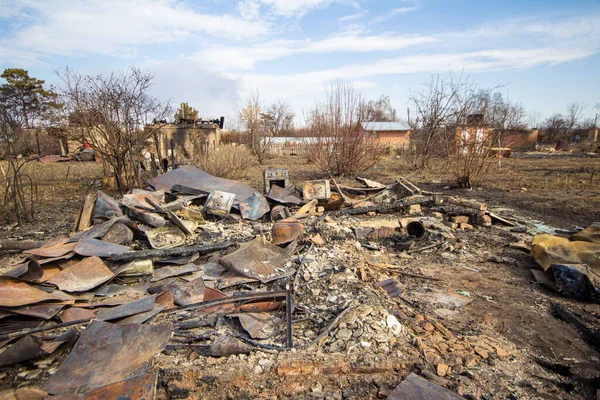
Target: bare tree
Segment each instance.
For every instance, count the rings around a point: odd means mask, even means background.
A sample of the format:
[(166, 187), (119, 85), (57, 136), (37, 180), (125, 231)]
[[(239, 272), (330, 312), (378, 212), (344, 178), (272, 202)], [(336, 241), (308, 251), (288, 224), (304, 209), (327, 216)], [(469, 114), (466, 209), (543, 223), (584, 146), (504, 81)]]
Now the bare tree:
[(390, 96), (382, 94), (377, 101), (369, 101), (367, 105), (367, 119), (373, 121), (378, 121), (387, 122), (396, 120), (396, 110), (391, 106)]
[(538, 129), (542, 126), (543, 116), (541, 112), (542, 111), (537, 110), (529, 113), (528, 120), (529, 125), (531, 128)]
[(266, 111), (261, 114), (265, 130), (267, 131), (268, 135), (273, 137), (286, 136), (293, 130), (293, 120), (295, 115), (288, 104), (280, 100), (272, 103), (267, 107)]
[(20, 225), (24, 219), (30, 220), (33, 216), (33, 182), (31, 177), (22, 174), (21, 170), (27, 162), (35, 160), (39, 157), (28, 159), (19, 156), (14, 149), (14, 144), (24, 127), (25, 121), (23, 114), (17, 111), (12, 107), (3, 102), (0, 102), (0, 140), (4, 149), (3, 158), (8, 161), (8, 171), (2, 170), (4, 177), (0, 188), (2, 201), (0, 205), (6, 221), (15, 218)]
[(161, 102), (149, 94), (153, 76), (135, 67), (129, 67), (126, 71), (94, 76), (82, 76), (73, 70), (67, 69), (57, 72), (63, 83), (62, 96), (68, 111), (72, 115), (71, 122), (79, 126), (94, 150), (101, 156), (105, 166), (105, 173), (114, 173), (118, 189), (123, 191), (141, 183), (134, 165), (148, 145), (149, 141), (160, 125), (151, 122), (164, 120), (171, 112), (170, 104)]
[(421, 92), (412, 92), (409, 102), (413, 109), (413, 118), (408, 121), (414, 131), (410, 141), (415, 145), (419, 160), (419, 167), (428, 167), (428, 161), (432, 155), (443, 155), (445, 136), (448, 132), (448, 127), (453, 127), (458, 121), (465, 120), (472, 108), (471, 103), (476, 99), (477, 87), (469, 81), (469, 76), (461, 73), (458, 77), (450, 76), (448, 80), (443, 79), (438, 75), (432, 76)]
[(437, 76), (432, 78), (423, 91), (412, 95), (410, 101), (414, 109), (415, 118), (409, 122), (415, 131), (412, 138), (415, 142), (422, 167), (427, 167), (427, 162), (432, 155), (437, 155), (446, 160), (446, 166), (461, 187), (471, 188), (475, 184), (480, 183), (487, 175), (493, 160), (490, 156), (493, 147), (499, 147), (506, 134), (514, 130), (524, 128), (525, 110), (520, 104), (504, 100), (501, 94), (495, 88), (483, 89), (469, 81), (469, 77), (462, 74), (457, 77), (450, 76), (449, 80), (444, 80)]
[(480, 184), (487, 176), (495, 160), (492, 155), (501, 155), (500, 151), (493, 153), (493, 149), (502, 147), (502, 142), (509, 133), (525, 128), (526, 112), (521, 104), (504, 100), (499, 92), (483, 90), (473, 97), (464, 98), (458, 105), (465, 110), (461, 112), (466, 118), (457, 120), (451, 134), (444, 136), (447, 166), (454, 176), (460, 187), (471, 189), (473, 185)]
[(572, 102), (567, 105), (567, 115), (566, 120), (567, 118), (568, 129), (567, 134), (570, 134), (573, 130), (577, 128), (580, 123), (583, 116), (583, 113), (586, 107), (583, 102)]
[(257, 158), (261, 164), (266, 156), (264, 138), (264, 127), (262, 115), (263, 113), (263, 108), (260, 99), (260, 94), (258, 90), (252, 90), (249, 96), (245, 101), (244, 104), (239, 112), (239, 117), (248, 133), (252, 152)]
[(377, 163), (385, 155), (385, 147), (374, 138), (368, 136), (362, 127), (362, 123), (367, 121), (367, 104), (363, 95), (346, 82), (338, 81), (332, 85), (327, 94), (326, 101), (316, 106), (310, 114), (307, 123), (313, 136), (317, 138), (317, 143), (307, 144), (307, 150), (308, 158), (324, 171), (332, 175), (340, 175), (351, 174), (368, 169)]

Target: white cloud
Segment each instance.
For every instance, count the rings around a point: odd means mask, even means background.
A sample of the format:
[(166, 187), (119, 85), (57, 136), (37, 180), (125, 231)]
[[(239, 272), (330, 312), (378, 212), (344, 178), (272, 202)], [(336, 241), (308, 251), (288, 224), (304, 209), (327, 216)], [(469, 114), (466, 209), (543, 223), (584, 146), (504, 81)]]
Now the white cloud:
[(366, 11), (361, 11), (356, 13), (347, 15), (340, 17), (337, 19), (339, 22), (343, 22), (352, 21), (363, 17), (368, 14), (367, 13)]
[[(225, 114), (228, 110), (236, 110), (241, 102), (239, 93), (242, 89), (241, 79), (231, 78), (217, 72), (208, 70), (200, 63), (191, 61), (187, 59), (177, 59), (168, 61), (155, 61), (147, 63), (143, 67), (154, 74), (152, 93), (160, 99), (170, 99), (175, 109), (179, 103), (186, 102), (195, 107), (203, 118), (215, 118)], [(172, 71), (177, 71), (176, 75)]]
[[(196, 60), (201, 60), (215, 68), (223, 70), (250, 70), (254, 68), (257, 62), (273, 60), (296, 54), (319, 54), (338, 52), (353, 52), (358, 53), (378, 51), (393, 51), (409, 47), (438, 42), (437, 38), (415, 35), (393, 35), (389, 34), (376, 36), (332, 36), (323, 40), (313, 41), (308, 39), (295, 41), (287, 40), (273, 41), (251, 47), (219, 46), (213, 46), (195, 56)], [(219, 56), (211, 59), (211, 54)]]
[(317, 8), (324, 8), (335, 2), (335, 0), (257, 0), (263, 4), (269, 6), (274, 14), (287, 17), (301, 16), (310, 11)]
[(390, 75), (414, 73), (446, 73), (450, 71), (481, 72), (511, 69), (524, 69), (543, 64), (557, 64), (584, 58), (594, 54), (593, 50), (577, 48), (545, 48), (529, 50), (491, 50), (461, 53), (439, 53), (374, 60), (367, 63), (353, 64), (331, 69), (286, 75), (254, 74), (236, 76), (244, 81), (244, 87), (260, 87), (263, 92), (268, 93), (275, 98), (286, 95), (303, 95), (320, 92), (330, 82), (337, 79), (344, 79), (355, 81), (385, 75)]
[(86, 1), (66, 0), (51, 2), (40, 0), (26, 0), (19, 3), (12, 3), (9, 8), (11, 15), (19, 14), (25, 24), (10, 37), (2, 40), (0, 45), (43, 55), (56, 55), (71, 56), (85, 54), (95, 54), (129, 56), (141, 45), (167, 43), (188, 40), (202, 33), (218, 37), (246, 38), (259, 36), (269, 31), (266, 22), (248, 21), (238, 17), (226, 14), (201, 13), (175, 0), (90, 0)]
[(388, 20), (398, 15), (408, 13), (416, 10), (419, 8), (416, 6), (405, 6), (407, 7), (402, 7), (393, 9), (388, 12), (387, 13), (374, 18), (369, 22), (371, 25), (380, 23)]

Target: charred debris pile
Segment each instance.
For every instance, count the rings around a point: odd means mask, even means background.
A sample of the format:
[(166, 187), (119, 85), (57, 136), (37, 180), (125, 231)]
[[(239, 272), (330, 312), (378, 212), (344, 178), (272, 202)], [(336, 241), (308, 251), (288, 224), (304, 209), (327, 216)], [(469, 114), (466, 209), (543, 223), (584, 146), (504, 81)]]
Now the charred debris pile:
[[(224, 357), (256, 351), (281, 352), (322, 347), (328, 351), (389, 353), (396, 342), (409, 342), (423, 362), (422, 376), (450, 377), (470, 374), (487, 357), (508, 357), (512, 353), (492, 338), (482, 337), (473, 343), (453, 334), (439, 317), (426, 316), (398, 285), (405, 279), (425, 285), (440, 280), (409, 266), (392, 264), (387, 254), (406, 260), (427, 252), (449, 253), (461, 247), (457, 236), (498, 223), (519, 233), (519, 221), (491, 213), (484, 203), (422, 191), (405, 178), (388, 186), (359, 177), (356, 187), (340, 187), (334, 179), (303, 182), (301, 189), (292, 183), (286, 169), (266, 169), (264, 194), (240, 182), (214, 177), (192, 166), (183, 166), (150, 180), (148, 190), (135, 190), (118, 200), (100, 191), (87, 195), (71, 236), (54, 238), (44, 242), (4, 241), (3, 249), (18, 249), (13, 266), (0, 279), (0, 364), (6, 377), (32, 379), (40, 388), (20, 389), (56, 396), (107, 398), (143, 393), (143, 398), (154, 398), (158, 376), (150, 367), (154, 357), (162, 352), (195, 353), (202, 356)], [(593, 275), (582, 267), (555, 267), (570, 260), (552, 258), (552, 247), (569, 245), (541, 240), (534, 241), (534, 254), (544, 271), (535, 271), (536, 277), (566, 293), (594, 300), (597, 292)], [(279, 375), (292, 373), (294, 366), (279, 366)], [(527, 243), (513, 244), (529, 252)], [(469, 293), (455, 294), (467, 302)], [(572, 281), (582, 282), (583, 287), (574, 287)], [(422, 382), (416, 376), (406, 383)]]

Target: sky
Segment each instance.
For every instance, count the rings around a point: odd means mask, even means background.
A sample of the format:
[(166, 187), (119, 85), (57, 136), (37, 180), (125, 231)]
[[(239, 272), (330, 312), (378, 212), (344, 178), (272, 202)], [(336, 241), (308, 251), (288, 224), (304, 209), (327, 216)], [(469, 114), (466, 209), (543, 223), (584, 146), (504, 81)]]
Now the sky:
[(205, 119), (224, 115), (230, 123), (251, 91), (258, 91), (264, 103), (282, 100), (295, 110), (297, 123), (316, 104), (324, 99), (327, 88), (336, 80), (347, 80), (373, 100), (384, 94), (389, 96), (400, 117), (405, 117), (411, 94), (419, 92), (432, 75), (469, 74), (472, 81), (484, 87), (498, 87), (505, 97), (521, 103), (529, 111), (546, 117), (556, 112), (566, 112), (568, 102), (584, 102), (586, 117), (593, 117), (600, 102), (600, 1), (526, 0), (381, 0), (0, 0), (0, 68), (25, 68), (34, 76), (56, 86), (59, 82), (55, 72), (67, 66), (87, 76), (125, 69), (131, 64), (155, 74), (151, 91), (157, 98), (177, 104), (184, 101), (198, 109)]

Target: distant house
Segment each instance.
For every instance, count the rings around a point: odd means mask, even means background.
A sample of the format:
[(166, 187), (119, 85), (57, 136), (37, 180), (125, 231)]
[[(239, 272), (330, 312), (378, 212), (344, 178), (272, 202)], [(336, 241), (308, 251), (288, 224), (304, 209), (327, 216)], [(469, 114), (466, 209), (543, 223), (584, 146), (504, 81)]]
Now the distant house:
[(403, 149), (408, 149), (410, 142), (411, 129), (409, 125), (403, 122), (363, 122), (362, 127), (367, 137), (372, 138), (387, 146)]

